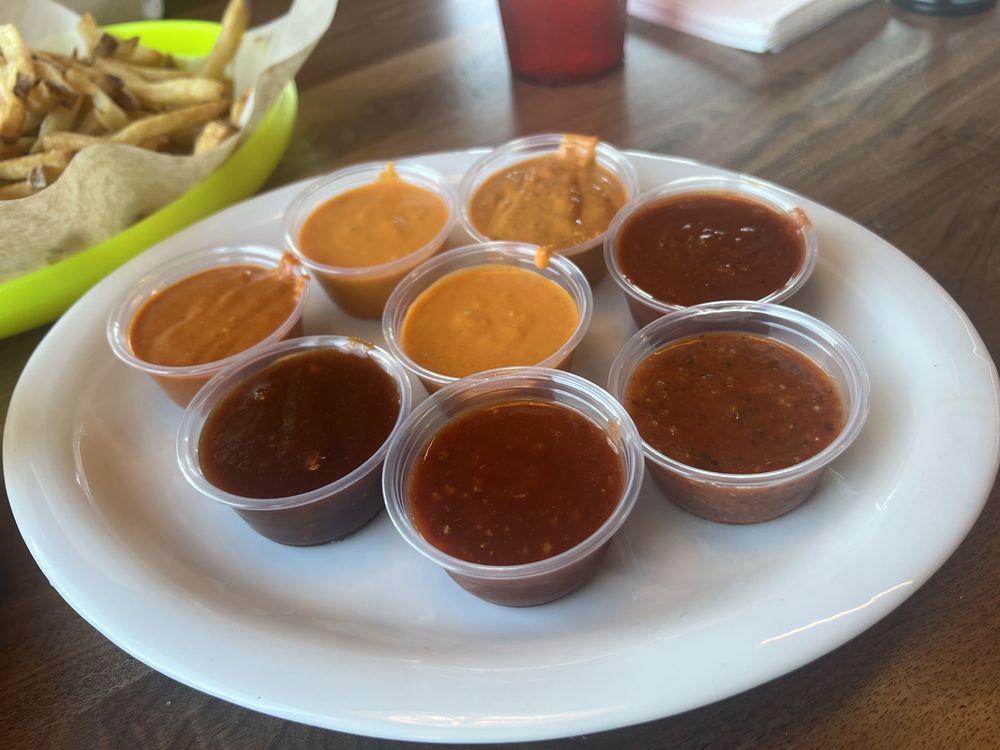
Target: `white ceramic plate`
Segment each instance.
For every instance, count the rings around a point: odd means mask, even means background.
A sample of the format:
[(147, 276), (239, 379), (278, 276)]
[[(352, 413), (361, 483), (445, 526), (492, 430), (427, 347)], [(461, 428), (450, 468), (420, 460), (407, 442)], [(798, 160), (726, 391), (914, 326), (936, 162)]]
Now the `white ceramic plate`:
[[(563, 600), (536, 608), (507, 610), (472, 598), (398, 537), (385, 513), (345, 542), (309, 549), (284, 548), (257, 536), (228, 508), (211, 505), (187, 486), (174, 460), (174, 439), (181, 412), (149, 380), (114, 360), (105, 340), (105, 317), (135, 277), (174, 254), (203, 245), (245, 241), (278, 243), (281, 212), (303, 185), (293, 185), (230, 208), (172, 237), (111, 274), (68, 312), (39, 346), (14, 392), (4, 438), (5, 480), (16, 520), (36, 561), (69, 604), (115, 643), (150, 666), (193, 687), (269, 714), (349, 732), (396, 738), (461, 742), (524, 740), (590, 732), (662, 717), (732, 695), (793, 669), (839, 646), (880, 619), (916, 590), (956, 548), (980, 512), (998, 466), (998, 403), (996, 371), (976, 330), (945, 292), (905, 256), (858, 225), (816, 204), (801, 200), (818, 229), (822, 256), (814, 277), (792, 303), (833, 325), (857, 347), (871, 375), (873, 411), (859, 440), (826, 475), (817, 494), (796, 512), (766, 524), (744, 528), (711, 524), (676, 510), (649, 482), (594, 581)], [(616, 348), (634, 331), (618, 289), (607, 279), (596, 290), (596, 314), (573, 368), (603, 385)], [(307, 313), (307, 333), (350, 333), (381, 340), (377, 324), (346, 318), (319, 293)], [(682, 160), (632, 154), (644, 186), (717, 170)], [(469, 152), (432, 155), (420, 161), (458, 178), (477, 155)]]

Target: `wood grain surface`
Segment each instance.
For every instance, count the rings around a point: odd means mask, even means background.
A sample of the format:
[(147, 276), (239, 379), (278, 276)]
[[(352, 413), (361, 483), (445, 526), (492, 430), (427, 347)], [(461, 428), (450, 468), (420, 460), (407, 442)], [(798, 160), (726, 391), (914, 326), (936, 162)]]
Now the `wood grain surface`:
[[(342, 0), (334, 24), (300, 74), (301, 111), (293, 142), (269, 183), (270, 188), (361, 160), (493, 144), (536, 131), (567, 130), (595, 133), (619, 146), (687, 157), (758, 175), (811, 197), (871, 228), (910, 256), (938, 281), (967, 313), (995, 357), (1000, 351), (1000, 11), (956, 19), (915, 16), (878, 2), (863, 7), (777, 55), (756, 56), (630, 20), (624, 67), (595, 81), (564, 88), (546, 88), (510, 80), (495, 5), (486, 0)], [(772, 682), (709, 706), (639, 726), (567, 740), (514, 746), (618, 748), (1000, 748), (1000, 507), (996, 490), (967, 539), (934, 577), (891, 615), (835, 652)], [(132, 659), (81, 619), (51, 588), (27, 551), (4, 501), (0, 531), (3, 575), (0, 585), (0, 748), (289, 747), (398, 748), (404, 743), (356, 737), (299, 725), (239, 708), (181, 685)], [(4, 416), (16, 380), (44, 329), (0, 341), (0, 416)], [(167, 0), (170, 17), (218, 18), (223, 1)], [(282, 14), (287, 2), (255, 0), (257, 22)]]

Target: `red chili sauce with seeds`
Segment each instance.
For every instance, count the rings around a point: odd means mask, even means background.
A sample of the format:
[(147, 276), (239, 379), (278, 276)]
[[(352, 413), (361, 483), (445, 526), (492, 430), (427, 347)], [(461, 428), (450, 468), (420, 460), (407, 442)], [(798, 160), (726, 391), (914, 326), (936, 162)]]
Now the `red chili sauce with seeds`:
[(788, 346), (757, 335), (723, 332), (693, 336), (673, 342), (641, 363), (626, 389), (626, 407), (644, 440), (661, 453), (689, 466), (722, 473), (749, 474), (773, 471), (797, 464), (818, 453), (833, 441), (844, 426), (843, 404), (832, 378), (810, 359)]
[(427, 541), (453, 557), (480, 564), (509, 565), (528, 563), (558, 555), (585, 540), (607, 520), (621, 499), (625, 481), (624, 463), (604, 431), (593, 422), (567, 407), (541, 402), (517, 401), (472, 410), (447, 424), (429, 443), (410, 480), (410, 510), (416, 528)]
[(286, 356), (236, 386), (209, 414), (199, 440), (199, 460), (207, 481), (227, 492), (247, 498), (276, 498), (296, 495), (335, 482), (363, 464), (387, 440), (400, 412), (400, 394), (394, 379), (367, 356), (331, 349), (318, 349)]
[(670, 304), (685, 306), (720, 300), (760, 300), (783, 287), (804, 264), (805, 250), (799, 223), (788, 215), (756, 201), (733, 194), (717, 192), (674, 197), (642, 210), (627, 223), (620, 234), (616, 249), (618, 264), (625, 278), (658, 300)]

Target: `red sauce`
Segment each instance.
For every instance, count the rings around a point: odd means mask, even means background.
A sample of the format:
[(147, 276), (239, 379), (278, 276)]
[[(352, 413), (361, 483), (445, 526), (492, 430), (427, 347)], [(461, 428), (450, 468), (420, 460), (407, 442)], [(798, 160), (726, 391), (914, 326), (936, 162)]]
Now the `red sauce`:
[(716, 192), (674, 197), (644, 209), (629, 220), (620, 234), (616, 249), (618, 263), (624, 277), (659, 301), (681, 306), (720, 300), (759, 300), (782, 288), (804, 263), (804, 243), (796, 220), (759, 202), (729, 193)]
[(834, 440), (844, 426), (843, 406), (833, 379), (809, 358), (786, 345), (752, 334), (721, 332), (694, 336), (675, 341), (640, 363), (626, 390), (626, 406), (644, 440), (662, 453), (689, 466), (722, 473), (751, 474), (781, 469), (801, 462), (821, 451)]
[(449, 422), (429, 443), (410, 480), (410, 510), (416, 528), (427, 541), (453, 557), (480, 564), (509, 565), (528, 563), (551, 557), (572, 548), (594, 533), (608, 518), (621, 499), (625, 481), (624, 464), (606, 434), (597, 425), (571, 409), (551, 403), (518, 400), (473, 410)]
[(247, 498), (276, 498), (292, 496), (327, 485), (349, 474), (373, 455), (389, 436), (400, 411), (400, 393), (393, 378), (367, 356), (331, 349), (317, 349), (287, 356), (236, 386), (209, 414), (199, 440), (199, 459), (207, 481), (227, 492)]

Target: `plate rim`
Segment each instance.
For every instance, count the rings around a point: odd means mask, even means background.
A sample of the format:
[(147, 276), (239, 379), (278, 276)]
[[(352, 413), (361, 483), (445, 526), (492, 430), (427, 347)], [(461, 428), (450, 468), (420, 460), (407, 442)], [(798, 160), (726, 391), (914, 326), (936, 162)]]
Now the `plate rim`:
[[(475, 727), (452, 730), (426, 725), (417, 727), (390, 723), (384, 719), (377, 725), (351, 717), (308, 717), (294, 711), (243, 700), (198, 682), (134, 650), (126, 640), (118, 637), (89, 616), (75, 596), (58, 583), (57, 571), (50, 571), (42, 554), (25, 534), (22, 516), (12, 495), (9, 500), (19, 529), (33, 556), (51, 583), (73, 609), (106, 637), (129, 654), (162, 673), (194, 688), (248, 708), (287, 719), (358, 734), (405, 740), (429, 740), (460, 743), (548, 739), (567, 736), (567, 728), (560, 724), (529, 724), (519, 727), (501, 727), (497, 734), (485, 736), (476, 733)], [(889, 601), (867, 609), (867, 618), (853, 621), (841, 638), (827, 641), (805, 657), (791, 657), (791, 665), (778, 665), (770, 674), (753, 676), (742, 685), (737, 685), (715, 699), (735, 694), (787, 673), (833, 650), (881, 620), (910, 596), (935, 573), (959, 546), (980, 515), (989, 495), (1000, 459), (1000, 425), (994, 418), (992, 474), (982, 474), (975, 512), (970, 513), (941, 554), (907, 587)], [(610, 721), (608, 716), (590, 717), (590, 722), (572, 728), (571, 733), (601, 731), (668, 716), (703, 705), (706, 701), (696, 701), (691, 704), (662, 711), (620, 713)], [(949, 306), (981, 346), (982, 339), (965, 314), (940, 284), (908, 256), (858, 223), (828, 208), (838, 219), (849, 222), (888, 247), (907, 261)], [(628, 151), (629, 156), (693, 165), (716, 171), (720, 169), (691, 160), (641, 151)], [(236, 204), (227, 210), (235, 209), (244, 203), (274, 199), (275, 192), (288, 191), (290, 195), (316, 178), (312, 177), (268, 192)], [(1000, 385), (996, 368), (987, 351), (985, 361), (989, 363), (994, 415), (1000, 413)], [(5, 479), (9, 486), (11, 443), (9, 432), (5, 427), (3, 446)], [(417, 159), (442, 155), (472, 154), (483, 149), (467, 149), (415, 155), (407, 158)], [(11, 406), (7, 419), (8, 427), (14, 417), (23, 381), (19, 379), (11, 398)], [(44, 339), (25, 367), (26, 373), (44, 343)], [(61, 320), (45, 338), (49, 338), (64, 325)], [(217, 214), (201, 221), (219, 221)], [(781, 191), (792, 193), (787, 189), (776, 185)]]

